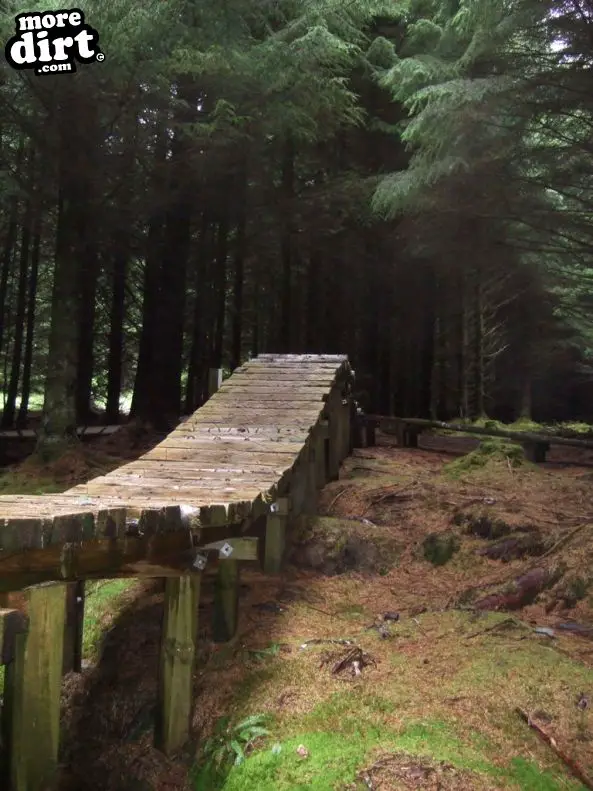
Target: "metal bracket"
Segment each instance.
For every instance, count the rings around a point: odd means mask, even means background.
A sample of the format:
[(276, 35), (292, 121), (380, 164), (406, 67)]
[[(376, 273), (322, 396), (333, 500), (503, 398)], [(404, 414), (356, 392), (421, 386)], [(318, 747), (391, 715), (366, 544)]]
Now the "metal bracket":
[(201, 554), (197, 554), (192, 565), (195, 568), (200, 571), (204, 570), (207, 564), (207, 556)]
[(229, 543), (225, 542), (221, 548), (220, 546), (219, 553), (219, 558), (228, 558), (233, 552), (233, 547)]

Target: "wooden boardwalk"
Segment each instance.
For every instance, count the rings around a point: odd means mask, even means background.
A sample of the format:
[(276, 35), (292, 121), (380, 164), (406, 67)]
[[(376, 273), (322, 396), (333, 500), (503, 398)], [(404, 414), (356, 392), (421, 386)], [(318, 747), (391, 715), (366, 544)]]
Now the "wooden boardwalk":
[[(194, 530), (192, 548), (219, 537), (216, 528), (239, 524), (267, 513), (276, 499), (285, 496), (309, 459), (330, 411), (347, 413), (349, 406), (340, 404), (352, 374), (346, 356), (270, 356), (262, 355), (240, 367), (209, 401), (175, 429), (164, 441), (135, 461), (60, 495), (0, 495), (0, 592), (52, 579), (73, 579), (141, 572), (150, 572), (156, 558), (170, 549), (178, 569), (187, 561), (179, 554), (178, 538), (161, 539), (163, 553), (153, 545), (147, 557), (130, 558), (124, 552), (117, 563), (111, 541), (135, 534), (144, 536)], [(345, 449), (330, 443), (329, 477), (336, 475), (337, 454)], [(293, 508), (300, 510), (303, 484), (300, 480)], [(67, 545), (67, 551), (58, 552), (56, 545)], [(341, 422), (335, 417), (332, 428)]]
[(267, 573), (280, 572), (285, 552), (286, 530), (292, 518), (314, 508), (319, 488), (338, 476), (340, 462), (350, 452), (351, 384), (353, 375), (346, 355), (262, 355), (238, 368), (205, 405), (179, 425), (164, 441), (135, 461), (59, 495), (0, 496), (0, 593), (27, 588), (28, 620), (15, 611), (0, 610), (0, 664), (7, 664), (8, 703), (3, 709), (5, 772), (9, 791), (42, 791), (55, 771), (57, 762), (61, 670), (79, 669), (84, 579), (129, 576), (167, 578), (155, 741), (168, 754), (180, 748), (188, 737), (200, 577), (211, 561), (216, 561), (217, 573), (213, 628), (215, 640), (226, 641), (234, 635), (237, 621), (239, 561), (260, 561)]

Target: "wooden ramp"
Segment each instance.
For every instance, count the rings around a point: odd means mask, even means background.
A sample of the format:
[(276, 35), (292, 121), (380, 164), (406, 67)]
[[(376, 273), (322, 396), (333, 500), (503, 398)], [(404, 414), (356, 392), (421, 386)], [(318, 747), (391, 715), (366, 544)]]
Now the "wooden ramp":
[(221, 643), (236, 634), (240, 561), (261, 561), (266, 572), (277, 573), (282, 568), (286, 528), (292, 518), (314, 507), (318, 491), (327, 481), (338, 477), (339, 465), (350, 450), (351, 383), (353, 376), (346, 355), (261, 355), (238, 369), (204, 406), (184, 421), (161, 443), (134, 462), (59, 495), (0, 497), (0, 593), (25, 589), (27, 617), (15, 610), (0, 610), (0, 663), (5, 665), (5, 703), (0, 720), (0, 787), (15, 791), (41, 791), (50, 786), (58, 768), (61, 673), (80, 668), (85, 579), (125, 576), (162, 577), (166, 578), (154, 743), (167, 754), (180, 750), (189, 736), (201, 577), (212, 559), (216, 565), (212, 639)]
[[(333, 432), (337, 438), (349, 418), (349, 389), (352, 373), (346, 356), (286, 356), (261, 355), (236, 370), (209, 401), (175, 429), (164, 441), (134, 462), (59, 495), (0, 496), (0, 592), (50, 580), (67, 580), (147, 573), (158, 575), (167, 568), (179, 571), (191, 568), (191, 550), (228, 536), (228, 526), (242, 526), (238, 535), (244, 535), (251, 522), (273, 510), (277, 500), (291, 494), (290, 510), (300, 511), (313, 486), (309, 461), (317, 443)], [(330, 442), (329, 477), (336, 477), (339, 462), (348, 452), (342, 441)], [(134, 544), (125, 539), (132, 537), (145, 540)]]

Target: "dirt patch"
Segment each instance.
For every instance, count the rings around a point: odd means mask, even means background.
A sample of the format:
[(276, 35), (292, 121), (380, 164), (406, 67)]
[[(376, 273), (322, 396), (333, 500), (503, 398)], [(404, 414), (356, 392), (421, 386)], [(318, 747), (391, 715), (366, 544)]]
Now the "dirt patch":
[(396, 562), (401, 552), (401, 546), (393, 538), (389, 530), (360, 520), (328, 517), (308, 517), (301, 520), (294, 532), (291, 560), (295, 566), (314, 570), (327, 575), (341, 574), (351, 571), (362, 573), (386, 573)]

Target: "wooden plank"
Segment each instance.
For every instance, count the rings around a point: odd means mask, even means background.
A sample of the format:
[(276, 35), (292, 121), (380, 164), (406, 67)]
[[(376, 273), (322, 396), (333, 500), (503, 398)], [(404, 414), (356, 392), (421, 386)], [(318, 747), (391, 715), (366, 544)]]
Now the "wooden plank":
[(278, 410), (265, 407), (260, 411), (257, 407), (243, 408), (238, 402), (225, 407), (219, 402), (206, 408), (191, 422), (195, 425), (202, 426), (222, 424), (227, 427), (256, 427), (264, 425), (271, 426), (290, 426), (306, 431), (319, 417), (324, 404), (314, 405), (305, 409), (298, 409), (293, 405), (289, 414), (284, 408)]
[[(200, 549), (204, 551), (219, 551), (227, 544), (231, 546), (232, 550), (231, 559), (241, 561), (256, 561), (258, 558), (258, 543), (259, 539), (255, 537), (244, 537), (240, 538), (228, 538), (206, 544)], [(226, 559), (220, 561), (226, 563)]]
[(204, 426), (197, 422), (191, 422), (190, 417), (178, 424), (171, 434), (186, 433), (191, 430), (192, 435), (205, 441), (224, 439), (245, 439), (250, 437), (254, 439), (270, 438), (280, 440), (285, 437), (292, 441), (306, 441), (309, 432), (292, 426), (272, 427), (268, 426), (246, 427)]
[(167, 755), (171, 755), (179, 751), (187, 741), (189, 736), (192, 711), (193, 691), (193, 678), (196, 654), (200, 577), (196, 575), (188, 575), (177, 579), (167, 579), (165, 589), (164, 615), (159, 672), (157, 713), (155, 731), (155, 746)]
[(331, 389), (330, 387), (307, 387), (299, 388), (293, 384), (285, 385), (280, 383), (267, 385), (263, 384), (235, 384), (223, 387), (216, 395), (211, 403), (216, 403), (233, 398), (241, 399), (241, 401), (247, 400), (250, 395), (255, 397), (262, 396), (261, 401), (262, 406), (271, 406), (271, 408), (279, 408), (276, 403), (289, 401), (300, 406), (303, 403), (307, 404), (311, 403), (316, 404), (322, 401)]
[(161, 473), (180, 479), (191, 478), (207, 478), (214, 477), (223, 478), (231, 476), (249, 476), (259, 479), (263, 476), (272, 475), (279, 478), (292, 468), (292, 464), (288, 463), (284, 465), (271, 465), (245, 464), (241, 466), (215, 465), (206, 466), (184, 462), (176, 462), (174, 466), (166, 462), (154, 461), (149, 461), (143, 462), (134, 462), (118, 469), (124, 474), (144, 474), (157, 475)]
[(195, 424), (201, 427), (215, 426), (241, 428), (250, 428), (268, 425), (279, 427), (291, 426), (295, 428), (299, 428), (303, 431), (309, 431), (320, 417), (320, 410), (314, 410), (308, 413), (296, 412), (291, 416), (285, 411), (277, 412), (269, 410), (261, 413), (245, 412), (238, 410), (231, 410), (226, 414), (218, 408), (202, 415), (201, 420)]
[(216, 398), (220, 398), (223, 393), (231, 393), (238, 390), (255, 388), (267, 393), (273, 393), (276, 386), (279, 390), (306, 397), (321, 396), (334, 386), (339, 386), (334, 374), (319, 376), (313, 379), (291, 374), (292, 379), (279, 378), (277, 373), (264, 374), (264, 373), (241, 376), (227, 380), (216, 394)]
[(159, 444), (138, 459), (154, 458), (154, 454), (161, 451), (190, 449), (195, 453), (211, 454), (211, 456), (229, 454), (248, 454), (253, 453), (271, 456), (278, 458), (282, 455), (290, 455), (297, 456), (304, 444), (300, 442), (274, 441), (266, 439), (262, 440), (248, 439), (241, 440), (235, 439), (231, 440), (223, 439), (219, 441), (206, 442), (200, 438), (192, 439), (184, 439), (176, 437)]
[(227, 642), (235, 636), (238, 622), (239, 574), (239, 564), (237, 560), (232, 559), (220, 562), (215, 583), (215, 593), (212, 625), (214, 642), (219, 643)]
[[(217, 501), (213, 498), (218, 498), (218, 502), (230, 503), (236, 500), (252, 500), (263, 491), (260, 486), (229, 486), (222, 484), (216, 487), (180, 487), (174, 491), (161, 490), (154, 486), (143, 487), (139, 486), (132, 486), (126, 487), (108, 484), (95, 485), (89, 484), (87, 491), (91, 494), (99, 496), (104, 494), (110, 496), (117, 490), (126, 489), (129, 497), (137, 500), (144, 499), (148, 508), (152, 501), (159, 502), (168, 502), (172, 504), (177, 504), (182, 500), (191, 504), (201, 505), (209, 495), (212, 502)], [(270, 486), (270, 490), (274, 487)]]
[(232, 556), (239, 560), (252, 561), (257, 559), (257, 538), (244, 536), (242, 526), (237, 523), (234, 527), (224, 524), (218, 527), (208, 527), (191, 535), (185, 531), (155, 535), (151, 537), (128, 537), (124, 539), (89, 542), (70, 548), (71, 561), (68, 568), (64, 571), (62, 560), (63, 547), (57, 545), (41, 550), (29, 551), (0, 558), (0, 592), (20, 590), (29, 586), (54, 581), (132, 577), (180, 576), (191, 571), (196, 551), (218, 553), (225, 542), (233, 548)]
[(164, 487), (176, 491), (180, 489), (187, 491), (194, 489), (215, 488), (221, 485), (236, 486), (240, 485), (259, 486), (267, 487), (276, 484), (279, 476), (272, 471), (256, 476), (247, 474), (243, 475), (230, 475), (216, 474), (188, 477), (174, 476), (171, 472), (166, 473), (149, 475), (145, 472), (138, 473), (116, 474), (95, 479), (87, 484), (123, 486)]
[(48, 585), (30, 589), (27, 593), (29, 618), (28, 632), (17, 637), (15, 661), (7, 667), (5, 682), (8, 692), (11, 721), (9, 749), (9, 774), (11, 791), (44, 791), (53, 785), (57, 773), (60, 725), (60, 701), (63, 655), (63, 639), (65, 619), (65, 593), (63, 585)]
[(342, 363), (348, 361), (348, 356), (344, 354), (299, 354), (295, 353), (285, 354), (264, 353), (258, 355), (253, 359), (248, 362), (257, 362), (263, 360), (269, 360), (282, 362), (289, 361), (310, 362), (314, 363), (325, 362), (331, 362)]
[[(266, 413), (270, 410), (284, 410), (291, 411), (295, 409), (296, 405), (310, 404), (315, 411), (320, 412), (323, 407), (324, 402), (320, 399), (303, 399), (299, 400), (290, 398), (287, 394), (277, 394), (272, 398), (265, 394), (252, 391), (247, 393), (247, 391), (238, 395), (230, 395), (220, 396), (220, 398), (216, 403), (217, 410), (224, 401), (225, 408), (228, 403), (237, 403), (237, 410), (257, 410), (258, 413)], [(233, 407), (233, 416), (236, 411)]]

